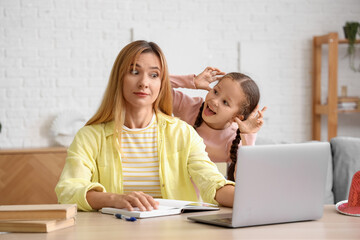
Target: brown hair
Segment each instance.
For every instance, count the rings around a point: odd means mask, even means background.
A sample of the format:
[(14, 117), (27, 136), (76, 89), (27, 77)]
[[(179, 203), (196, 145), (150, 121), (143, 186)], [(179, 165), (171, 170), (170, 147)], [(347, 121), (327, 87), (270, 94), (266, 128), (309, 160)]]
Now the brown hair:
[[(229, 78), (239, 83), (245, 95), (245, 101), (243, 102), (239, 113), (244, 116), (244, 120), (246, 120), (250, 114), (257, 106), (260, 98), (260, 94), (259, 89), (256, 83), (248, 76), (244, 74), (235, 72), (231, 72), (223, 76), (219, 81), (219, 82), (225, 78)], [(237, 159), (237, 150), (241, 139), (240, 135), (240, 131), (241, 130), (237, 129), (236, 136), (233, 141), (230, 150), (230, 158), (232, 162), (228, 168), (227, 175), (229, 180), (235, 181), (234, 174), (235, 166)], [(198, 115), (193, 126), (195, 129), (201, 125), (203, 121), (202, 117), (202, 113), (204, 105), (204, 102), (200, 108)]]
[(155, 43), (142, 40), (138, 40), (130, 43), (123, 48), (118, 55), (113, 65), (108, 84), (99, 108), (95, 114), (86, 124), (87, 125), (103, 123), (111, 121), (115, 121), (115, 128), (114, 141), (117, 145), (118, 149), (120, 149), (122, 128), (125, 118), (125, 102), (123, 94), (123, 89), (124, 77), (131, 69), (131, 65), (135, 66), (137, 58), (143, 53), (153, 53), (159, 58), (161, 65), (161, 86), (159, 94), (153, 106), (155, 112), (162, 112), (170, 116), (172, 115), (172, 98), (171, 87), (168, 75), (168, 69), (165, 57), (159, 46)]

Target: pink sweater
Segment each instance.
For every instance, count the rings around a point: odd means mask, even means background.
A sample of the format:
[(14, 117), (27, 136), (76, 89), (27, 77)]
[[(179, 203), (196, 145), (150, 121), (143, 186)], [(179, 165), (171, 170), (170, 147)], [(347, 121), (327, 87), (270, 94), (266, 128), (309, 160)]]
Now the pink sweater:
[[(171, 75), (170, 79), (173, 90), (173, 112), (175, 117), (177, 117), (191, 125), (193, 125), (199, 112), (201, 105), (204, 100), (200, 97), (191, 97), (179, 91), (175, 91), (174, 88), (180, 88), (178, 87), (195, 89), (194, 79), (194, 75), (178, 76)], [(203, 139), (206, 146), (206, 151), (208, 152), (210, 159), (214, 162), (231, 162), (230, 155), (230, 149), (233, 141), (236, 136), (237, 124), (233, 123), (230, 127), (220, 130), (211, 129), (207, 124), (203, 123), (196, 130)], [(240, 134), (241, 138), (239, 145), (255, 145), (256, 133), (252, 134)]]

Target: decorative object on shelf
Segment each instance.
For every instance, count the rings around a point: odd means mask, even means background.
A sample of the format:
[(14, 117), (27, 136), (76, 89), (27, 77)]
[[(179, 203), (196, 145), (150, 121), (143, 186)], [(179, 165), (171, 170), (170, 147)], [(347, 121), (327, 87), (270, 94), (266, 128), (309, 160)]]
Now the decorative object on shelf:
[(359, 106), (360, 100), (360, 98), (356, 96), (350, 97), (352, 96), (340, 96), (342, 97), (338, 97), (338, 110), (354, 110), (359, 109), (360, 105)]
[(85, 125), (86, 121), (86, 119), (81, 113), (74, 110), (69, 110), (61, 113), (55, 118), (51, 126), (51, 130), (53, 135), (56, 142), (62, 146), (67, 147), (69, 147), (76, 133), (79, 129)]
[(351, 69), (356, 72), (360, 72), (360, 69), (357, 69), (355, 66), (355, 50), (356, 35), (358, 34), (360, 23), (358, 22), (346, 22), (345, 26), (343, 27), (344, 31), (345, 37), (349, 42), (347, 52), (348, 57), (349, 55), (349, 64)]
[(341, 86), (341, 97), (347, 97), (347, 86)]

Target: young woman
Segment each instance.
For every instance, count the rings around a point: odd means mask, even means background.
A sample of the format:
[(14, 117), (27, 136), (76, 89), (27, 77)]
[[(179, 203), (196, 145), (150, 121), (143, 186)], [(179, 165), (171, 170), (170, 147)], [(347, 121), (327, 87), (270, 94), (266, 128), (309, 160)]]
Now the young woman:
[[(210, 158), (213, 162), (227, 162), (230, 164), (227, 175), (229, 180), (235, 181), (234, 173), (237, 157), (237, 150), (239, 145), (254, 145), (256, 134), (263, 124), (263, 114), (266, 109), (266, 106), (259, 112), (258, 107), (260, 96), (258, 86), (250, 77), (243, 74), (234, 72), (226, 74), (222, 77), (217, 76), (225, 74), (216, 68), (208, 67), (198, 76), (191, 75), (185, 76), (170, 76), (171, 82), (173, 88), (182, 87), (208, 90), (205, 100), (199, 97), (191, 97), (179, 91), (173, 90), (173, 103), (174, 115), (194, 126), (199, 135), (203, 138)], [(217, 80), (220, 81), (211, 89), (209, 84)]]
[(166, 60), (161, 50), (155, 43), (143, 41), (136, 41), (127, 45), (121, 50), (114, 63), (108, 85), (101, 104), (97, 112), (76, 135), (73, 142), (69, 148), (65, 166), (55, 190), (60, 203), (77, 203), (80, 210), (89, 211), (105, 207), (126, 208), (131, 211), (135, 206), (142, 210), (150, 210), (157, 207), (157, 203), (153, 197), (194, 201), (198, 200), (192, 181), (199, 188), (202, 199), (206, 202), (217, 203), (226, 206), (233, 206), (234, 189), (233, 182), (227, 181), (208, 158), (203, 141), (192, 127), (176, 118), (172, 117), (172, 97)]

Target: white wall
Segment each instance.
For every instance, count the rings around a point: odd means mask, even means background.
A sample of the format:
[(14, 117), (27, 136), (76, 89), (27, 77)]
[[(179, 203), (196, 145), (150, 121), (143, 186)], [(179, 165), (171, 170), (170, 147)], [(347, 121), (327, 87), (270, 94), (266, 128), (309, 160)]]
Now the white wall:
[[(267, 104), (266, 123), (258, 135), (280, 141), (305, 141), (311, 139), (311, 44), (313, 35), (320, 35), (335, 31), (343, 37), (342, 27), (347, 20), (360, 21), (360, 0), (308, 0), (304, 1), (288, 0), (194, 0), (190, 1), (174, 0), (135, 0), (103, 0), (0, 0), (0, 121), (3, 127), (0, 137), (0, 148), (41, 147), (56, 145), (49, 129), (53, 119), (60, 113), (67, 109), (79, 111), (88, 118), (94, 113), (103, 94), (113, 62), (120, 49), (132, 40), (142, 38), (157, 42), (166, 54), (172, 74), (200, 73), (207, 65), (219, 67), (224, 71), (243, 71), (251, 76), (258, 82), (261, 89), (263, 106)], [(360, 95), (360, 73), (354, 73), (347, 67), (347, 59), (342, 58), (346, 51), (344, 47), (339, 50), (340, 62), (339, 75), (340, 85), (349, 85), (349, 95)], [(339, 135), (360, 136), (360, 114), (340, 116)], [(356, 61), (360, 65), (360, 57)]]

